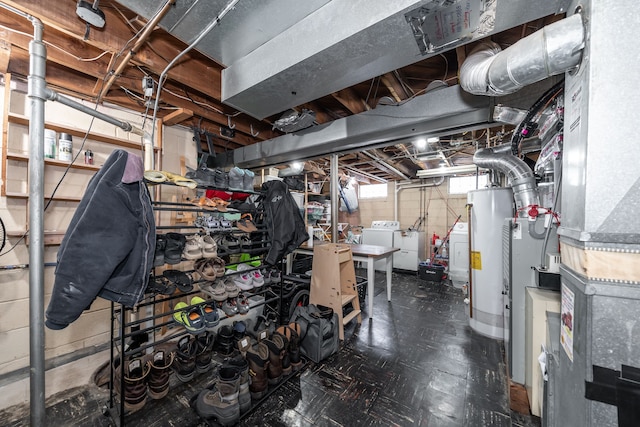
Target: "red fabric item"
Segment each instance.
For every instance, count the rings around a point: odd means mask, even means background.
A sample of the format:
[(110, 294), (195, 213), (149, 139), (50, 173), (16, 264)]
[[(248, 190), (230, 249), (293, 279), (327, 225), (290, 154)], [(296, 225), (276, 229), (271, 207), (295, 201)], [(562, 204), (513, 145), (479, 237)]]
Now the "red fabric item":
[(232, 193), (224, 191), (208, 189), (207, 191), (206, 189), (206, 197), (210, 199), (217, 197), (223, 200), (227, 201), (231, 200), (234, 193)]
[(242, 193), (234, 192), (233, 194), (232, 192), (231, 199), (234, 200), (239, 200), (243, 201), (247, 199), (249, 196), (249, 194), (247, 193)]

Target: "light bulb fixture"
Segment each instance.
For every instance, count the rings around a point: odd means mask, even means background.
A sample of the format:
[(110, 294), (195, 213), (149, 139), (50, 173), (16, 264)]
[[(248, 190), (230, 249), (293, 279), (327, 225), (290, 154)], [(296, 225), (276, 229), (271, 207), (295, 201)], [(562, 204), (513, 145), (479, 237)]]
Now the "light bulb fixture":
[(413, 144), (415, 148), (419, 151), (423, 151), (426, 149), (427, 145), (427, 139), (422, 137), (413, 141)]
[(291, 171), (295, 173), (300, 173), (303, 171), (304, 167), (304, 162), (296, 161), (295, 161), (290, 164)]
[(86, 22), (91, 25), (97, 28), (103, 28), (105, 24), (105, 16), (102, 10), (98, 8), (99, 0), (95, 0), (93, 4), (87, 1), (79, 0), (77, 4), (76, 12), (79, 17)]
[(430, 137), (426, 140), (428, 144), (434, 143), (438, 143), (440, 141), (439, 137)]

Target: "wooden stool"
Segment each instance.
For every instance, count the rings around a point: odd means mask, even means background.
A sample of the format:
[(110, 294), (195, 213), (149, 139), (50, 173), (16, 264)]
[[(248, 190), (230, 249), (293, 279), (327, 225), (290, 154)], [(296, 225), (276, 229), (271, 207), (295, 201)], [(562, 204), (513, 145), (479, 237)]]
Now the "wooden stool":
[[(338, 316), (339, 322), (339, 339), (344, 341), (344, 325), (357, 317), (358, 324), (362, 323), (355, 271), (351, 250), (348, 245), (331, 243), (314, 246), (314, 251), (309, 303), (331, 307)], [(343, 317), (343, 309), (350, 304), (353, 310)]]

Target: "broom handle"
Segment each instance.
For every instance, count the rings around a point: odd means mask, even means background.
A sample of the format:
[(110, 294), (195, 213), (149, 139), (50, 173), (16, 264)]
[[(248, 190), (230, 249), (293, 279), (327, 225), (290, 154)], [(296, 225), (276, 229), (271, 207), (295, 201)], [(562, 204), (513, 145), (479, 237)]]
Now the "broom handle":
[(452, 231), (455, 226), (461, 218), (462, 215), (459, 215), (452, 226), (451, 227), (448, 231), (440, 246), (436, 248), (436, 249), (434, 252), (434, 258), (438, 253), (439, 249), (444, 246), (445, 243), (447, 242)]

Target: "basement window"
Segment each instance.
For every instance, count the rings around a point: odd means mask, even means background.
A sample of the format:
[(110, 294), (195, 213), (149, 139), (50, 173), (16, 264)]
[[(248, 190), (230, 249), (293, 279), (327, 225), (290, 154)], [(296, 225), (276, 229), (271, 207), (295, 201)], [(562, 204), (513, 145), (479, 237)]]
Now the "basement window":
[(449, 180), (449, 194), (465, 194), (472, 190), (486, 187), (488, 184), (488, 174), (485, 174), (477, 176), (477, 187), (476, 184), (476, 176), (450, 177)]
[(388, 194), (387, 192), (388, 188), (387, 183), (381, 184), (359, 185), (359, 198), (364, 199), (382, 198), (386, 198)]

